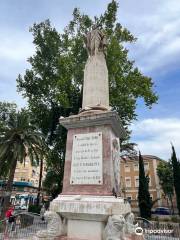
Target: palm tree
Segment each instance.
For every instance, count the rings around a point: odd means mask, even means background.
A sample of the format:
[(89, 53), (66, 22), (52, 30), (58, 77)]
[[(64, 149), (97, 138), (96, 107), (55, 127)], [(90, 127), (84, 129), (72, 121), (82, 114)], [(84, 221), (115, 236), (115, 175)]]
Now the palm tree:
[(1, 129), (0, 138), (0, 175), (7, 175), (8, 177), (6, 189), (6, 197), (4, 198), (3, 215), (8, 207), (10, 202), (11, 192), (12, 194), (13, 181), (17, 162), (23, 163), (27, 155), (28, 155), (31, 161), (32, 165), (39, 164), (40, 159), (42, 159), (46, 151), (46, 147), (45, 142), (43, 135), (39, 132), (35, 126), (31, 124), (28, 114), (24, 111), (22, 111), (17, 113), (12, 117), (9, 120), (4, 129)]

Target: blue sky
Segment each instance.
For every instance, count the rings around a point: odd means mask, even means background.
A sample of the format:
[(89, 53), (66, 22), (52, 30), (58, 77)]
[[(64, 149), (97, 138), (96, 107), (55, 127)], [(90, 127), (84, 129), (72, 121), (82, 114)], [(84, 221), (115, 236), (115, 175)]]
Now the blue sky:
[[(122, 25), (128, 28), (138, 39), (136, 44), (129, 46), (129, 57), (135, 60), (136, 64), (144, 74), (151, 77), (155, 83), (157, 91), (159, 95), (159, 103), (150, 110), (146, 109), (141, 100), (138, 101), (137, 114), (138, 112), (138, 120), (132, 124), (132, 141), (136, 141), (143, 154), (149, 154), (156, 155), (165, 159), (169, 159), (171, 151), (170, 141), (174, 142), (178, 156), (180, 156), (180, 112), (179, 108), (180, 90), (180, 12), (180, 0), (153, 0), (149, 1), (143, 0), (120, 0), (119, 4), (118, 19)], [(79, 7), (83, 12), (93, 16), (104, 12), (109, 1), (105, 0), (70, 0), (66, 1), (60, 0), (0, 0), (0, 37), (1, 41), (0, 50), (0, 101), (14, 101), (20, 106), (25, 105), (25, 101), (16, 91), (16, 78), (19, 73), (23, 74), (28, 65), (26, 61), (28, 57), (32, 55), (34, 50), (31, 33), (28, 31), (30, 26), (35, 22), (39, 22), (49, 18), (58, 31), (62, 31), (63, 27), (69, 22), (74, 7)]]

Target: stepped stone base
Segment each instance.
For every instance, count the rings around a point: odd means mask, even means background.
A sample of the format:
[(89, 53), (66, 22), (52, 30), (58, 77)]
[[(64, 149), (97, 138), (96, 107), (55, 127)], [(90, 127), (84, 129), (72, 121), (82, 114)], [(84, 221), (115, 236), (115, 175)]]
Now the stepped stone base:
[(84, 196), (78, 195), (60, 195), (50, 204), (50, 210), (59, 213), (63, 217), (67, 218), (67, 238), (59, 238), (65, 240), (69, 239), (94, 240), (102, 240), (103, 231), (107, 222), (109, 216), (114, 215), (125, 215), (131, 212), (131, 209), (129, 203), (124, 203), (124, 200), (121, 198), (116, 198), (112, 196), (92, 196), (82, 195)]
[[(142, 236), (140, 236), (133, 234), (132, 235), (126, 236), (124, 240), (144, 240), (144, 237)], [(61, 237), (54, 239), (57, 240), (88, 240), (86, 239), (72, 238), (68, 238), (67, 236), (59, 236)], [(94, 240), (96, 240), (95, 238)]]

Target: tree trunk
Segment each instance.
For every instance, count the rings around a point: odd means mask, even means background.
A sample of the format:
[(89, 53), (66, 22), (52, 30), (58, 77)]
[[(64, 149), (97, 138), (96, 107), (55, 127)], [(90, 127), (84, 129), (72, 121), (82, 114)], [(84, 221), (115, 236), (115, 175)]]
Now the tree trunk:
[(167, 207), (169, 208), (169, 199), (167, 195), (166, 199), (167, 203)]
[(171, 194), (169, 197), (170, 199), (171, 205), (171, 209), (173, 216), (174, 214), (174, 209), (172, 196)]
[(36, 203), (38, 207), (40, 202), (40, 197), (41, 189), (42, 179), (43, 165), (43, 159), (41, 159), (40, 162), (40, 170), (39, 181), (38, 190), (37, 199), (37, 203)]
[(6, 189), (4, 197), (3, 207), (2, 212), (2, 219), (4, 219), (5, 215), (6, 212), (10, 204), (10, 200), (12, 192), (13, 185), (13, 181), (16, 168), (17, 163), (17, 159), (15, 159), (12, 163), (10, 170), (9, 177), (7, 181)]

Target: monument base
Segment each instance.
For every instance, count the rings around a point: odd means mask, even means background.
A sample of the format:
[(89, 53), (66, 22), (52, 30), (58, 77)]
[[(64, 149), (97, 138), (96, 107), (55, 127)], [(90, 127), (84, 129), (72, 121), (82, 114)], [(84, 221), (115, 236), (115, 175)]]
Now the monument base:
[(108, 220), (109, 216), (116, 215), (122, 215), (124, 216), (132, 211), (131, 210), (129, 203), (125, 203), (122, 198), (116, 198), (112, 196), (104, 196), (72, 195), (60, 195), (50, 204), (50, 211), (56, 212), (58, 213), (67, 220), (67, 237), (71, 239), (75, 239), (98, 240), (103, 240), (103, 233), (106, 224)]

